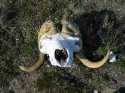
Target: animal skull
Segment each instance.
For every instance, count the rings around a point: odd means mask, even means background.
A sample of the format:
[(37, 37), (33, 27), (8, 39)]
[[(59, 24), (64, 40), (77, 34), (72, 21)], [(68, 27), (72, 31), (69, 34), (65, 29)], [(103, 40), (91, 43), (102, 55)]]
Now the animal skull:
[[(93, 62), (87, 59), (86, 60), (80, 50), (82, 49), (81, 35), (79, 29), (64, 18), (61, 22), (62, 22), (62, 29), (61, 33), (57, 32), (57, 30), (56, 30), (53, 22), (51, 21), (46, 21), (42, 26), (39, 32), (38, 33), (38, 45), (40, 52), (39, 58), (37, 62), (33, 65), (30, 67), (28, 67), (20, 66), (20, 69), (24, 71), (30, 72), (35, 70), (41, 66), (43, 64), (44, 60), (44, 54), (47, 54), (49, 57), (49, 61), (50, 61), (52, 65), (62, 67), (71, 67), (71, 66), (73, 62), (73, 57), (74, 57), (80, 61), (83, 64), (88, 67), (93, 68), (97, 68), (101, 67), (104, 63), (106, 63), (110, 55), (110, 51), (108, 50), (107, 54), (103, 59), (96, 62)], [(74, 52), (76, 52), (75, 56), (74, 53)], [(70, 28), (70, 32), (69, 30)]]
[[(79, 52), (80, 50), (80, 41), (79, 37), (75, 37), (71, 36), (68, 37), (63, 34), (59, 33), (58, 33), (54, 35), (53, 35), (50, 37), (46, 37), (42, 38), (41, 36), (39, 43), (39, 47), (40, 52), (44, 54), (48, 54), (49, 58), (49, 60), (51, 63), (53, 65), (61, 67), (71, 67), (71, 65), (73, 62), (73, 53), (75, 52)], [(40, 48), (41, 44), (42, 46), (42, 48)], [(66, 56), (65, 58), (63, 57)]]

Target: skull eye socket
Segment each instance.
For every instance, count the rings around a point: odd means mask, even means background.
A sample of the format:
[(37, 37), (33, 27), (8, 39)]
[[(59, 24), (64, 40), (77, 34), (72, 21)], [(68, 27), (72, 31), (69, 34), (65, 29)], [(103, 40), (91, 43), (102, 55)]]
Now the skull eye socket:
[(55, 58), (58, 60), (62, 59), (61, 58), (61, 53), (59, 49), (56, 49), (55, 52)]
[(67, 59), (68, 55), (66, 49), (65, 48), (61, 50), (62, 54), (62, 58), (65, 59)]
[(55, 57), (59, 62), (62, 58), (62, 60), (66, 60), (68, 56), (66, 49), (61, 49), (63, 50), (56, 49), (55, 52)]

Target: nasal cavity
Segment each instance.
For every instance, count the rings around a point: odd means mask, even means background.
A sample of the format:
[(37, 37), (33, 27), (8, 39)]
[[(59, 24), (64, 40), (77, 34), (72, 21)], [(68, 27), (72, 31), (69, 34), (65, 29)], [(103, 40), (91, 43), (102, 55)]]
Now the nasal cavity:
[(61, 49), (56, 49), (55, 52), (55, 56), (56, 60), (60, 61), (63, 60), (65, 61), (67, 59), (68, 55), (66, 49), (65, 48), (63, 49), (59, 50)]

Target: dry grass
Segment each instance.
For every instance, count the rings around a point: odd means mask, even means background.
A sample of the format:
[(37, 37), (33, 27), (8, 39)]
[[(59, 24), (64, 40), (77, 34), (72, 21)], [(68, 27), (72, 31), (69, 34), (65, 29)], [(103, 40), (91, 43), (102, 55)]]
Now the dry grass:
[[(125, 81), (123, 80), (124, 76), (121, 76), (125, 73), (123, 68), (125, 68), (124, 64), (125, 58), (124, 60), (125, 50), (124, 52), (125, 44), (125, 35), (124, 31), (125, 25), (124, 27), (125, 20), (124, 22), (125, 14), (125, 0), (34, 0), (0, 0), (0, 93), (42, 93), (42, 92), (46, 93), (50, 92), (51, 93), (60, 93), (63, 89), (63, 93), (91, 93), (95, 89), (102, 91), (106, 88), (114, 89), (118, 89)], [(37, 58), (38, 49), (37, 46), (37, 36), (36, 32), (37, 32), (44, 21), (50, 19), (54, 21), (57, 26), (58, 30), (60, 30), (60, 20), (64, 14), (70, 16), (70, 17), (74, 16), (76, 17), (82, 15), (88, 14), (87, 16), (92, 15), (89, 17), (84, 16), (83, 23), (83, 31), (88, 31), (92, 32), (95, 28), (91, 28), (91, 24), (92, 20), (97, 21), (101, 20), (101, 24), (95, 24), (94, 27), (102, 28), (97, 31), (100, 37), (103, 42), (101, 45), (101, 51), (107, 46), (112, 48), (115, 52), (119, 53), (120, 57), (120, 61), (115, 64), (111, 64), (107, 63), (103, 68), (93, 70), (78, 64), (74, 68), (61, 70), (51, 67), (47, 68), (45, 64), (38, 72), (31, 73), (27, 73), (21, 72), (18, 68), (18, 64), (24, 63), (29, 65), (33, 63)], [(102, 14), (101, 10), (111, 11), (111, 14), (107, 13)], [(92, 11), (96, 11), (94, 15)], [(89, 21), (88, 25), (85, 24)], [(85, 19), (89, 18), (93, 20)], [(82, 32), (85, 34), (87, 32)]]

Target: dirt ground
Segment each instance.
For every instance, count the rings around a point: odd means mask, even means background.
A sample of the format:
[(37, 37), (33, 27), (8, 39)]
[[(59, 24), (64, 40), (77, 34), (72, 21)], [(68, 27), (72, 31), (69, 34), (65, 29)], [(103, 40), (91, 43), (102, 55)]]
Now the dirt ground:
[[(125, 86), (125, 0), (0, 0), (0, 93), (120, 93), (115, 91), (119, 89), (120, 87)], [(86, 67), (79, 63), (74, 64), (74, 66), (70, 68), (59, 68), (50, 66), (46, 63), (37, 71), (31, 73), (27, 73), (22, 71), (17, 67), (20, 65), (24, 65), (28, 66), (36, 62), (39, 52), (37, 44), (37, 32), (44, 21), (50, 19), (54, 22), (59, 32), (61, 28), (60, 22), (63, 15), (65, 15), (72, 19), (74, 23), (78, 25), (82, 34), (84, 55), (90, 59), (95, 57), (91, 54), (97, 50), (98, 50), (103, 54), (105, 53), (105, 49), (108, 45), (118, 56), (117, 62), (111, 63), (107, 62), (104, 66), (98, 69), (91, 69)]]

